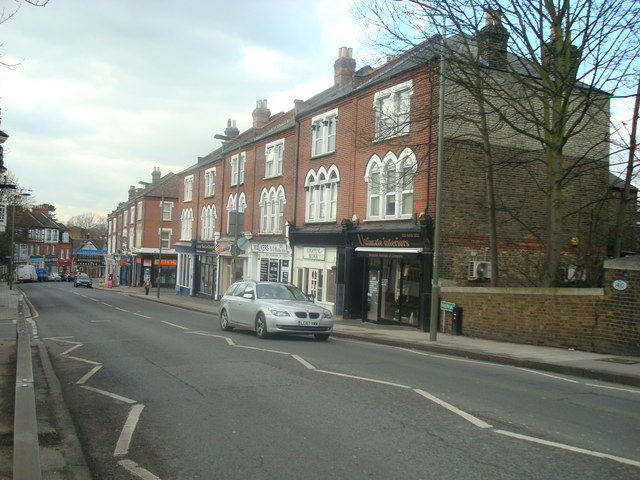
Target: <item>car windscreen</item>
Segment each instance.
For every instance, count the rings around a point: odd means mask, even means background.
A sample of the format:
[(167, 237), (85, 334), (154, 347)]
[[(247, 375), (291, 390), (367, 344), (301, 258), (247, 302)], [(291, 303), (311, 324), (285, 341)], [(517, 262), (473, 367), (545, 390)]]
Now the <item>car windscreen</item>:
[(257, 297), (261, 299), (291, 300), (310, 301), (304, 293), (294, 286), (265, 284), (257, 284)]

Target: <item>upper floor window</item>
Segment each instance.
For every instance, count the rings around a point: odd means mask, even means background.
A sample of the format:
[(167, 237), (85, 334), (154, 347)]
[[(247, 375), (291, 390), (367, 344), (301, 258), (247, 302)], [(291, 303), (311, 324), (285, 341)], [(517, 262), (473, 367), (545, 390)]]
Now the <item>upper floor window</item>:
[(173, 202), (161, 201), (159, 205), (160, 205), (162, 213), (162, 221), (171, 221), (172, 217), (172, 214)]
[(282, 171), (284, 148), (284, 139), (282, 139), (277, 141), (267, 144), (265, 148), (265, 178), (268, 178), (281, 175)]
[(413, 92), (412, 81), (410, 80), (378, 92), (374, 96), (374, 102), (373, 106), (375, 113), (376, 130), (375, 133), (376, 139), (380, 140), (404, 134), (408, 134), (410, 130), (410, 98)]
[(216, 167), (205, 170), (205, 191), (204, 196), (207, 197), (213, 196), (215, 193), (215, 187)]
[(192, 240), (193, 222), (194, 218), (193, 214), (193, 210), (189, 208), (183, 210), (181, 216), (181, 235), (180, 240)]
[(171, 236), (172, 230), (170, 229), (161, 229), (159, 233), (160, 233), (160, 241), (163, 249), (169, 249), (171, 246)]
[(201, 222), (202, 227), (201, 234), (201, 240), (214, 240), (215, 226), (215, 221), (217, 216), (216, 211), (215, 205), (210, 205), (202, 207)]
[(190, 201), (192, 201), (193, 191), (193, 184), (194, 178), (193, 174), (188, 176), (184, 177), (184, 197), (183, 197), (185, 202)]
[(133, 224), (135, 221), (135, 206), (131, 206), (130, 209), (130, 224)]
[(282, 233), (284, 214), (285, 195), (283, 186), (280, 186), (276, 190), (273, 186), (269, 190), (263, 189), (260, 199), (261, 219), (261, 225), (260, 229), (261, 233)]
[(317, 172), (312, 170), (308, 172), (305, 181), (306, 202), (305, 207), (305, 222), (327, 222), (336, 220), (338, 188), (339, 184), (339, 172), (336, 166), (332, 165), (327, 172), (324, 167), (320, 167)]
[(312, 118), (312, 156), (316, 156), (334, 152), (336, 144), (336, 130), (338, 111), (339, 110), (335, 109), (320, 115), (316, 116)]
[(245, 152), (242, 152), (231, 157), (231, 184), (232, 186), (244, 183), (245, 164), (246, 160), (246, 156)]
[(237, 195), (229, 195), (227, 203), (227, 212), (228, 216), (227, 223), (227, 234), (238, 234), (242, 232), (244, 227), (244, 213), (246, 209), (246, 198), (243, 191), (238, 198)]
[(123, 224), (123, 228), (127, 228), (126, 227), (128, 223), (128, 210), (125, 210), (123, 213), (123, 219), (124, 217)]
[(137, 216), (138, 220), (140, 220), (142, 219), (143, 209), (143, 202), (141, 201), (137, 203)]
[(416, 169), (416, 158), (411, 149), (406, 148), (398, 158), (392, 153), (388, 153), (382, 161), (376, 154), (371, 158), (366, 168), (365, 181), (368, 185), (367, 219), (375, 220), (410, 218), (413, 212), (413, 186)]

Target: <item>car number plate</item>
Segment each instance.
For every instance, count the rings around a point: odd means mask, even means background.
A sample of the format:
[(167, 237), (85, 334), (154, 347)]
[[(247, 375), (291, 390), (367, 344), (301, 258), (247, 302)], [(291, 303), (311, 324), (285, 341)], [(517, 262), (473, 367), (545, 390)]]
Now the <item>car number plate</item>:
[(316, 321), (306, 320), (299, 320), (298, 322), (298, 326), (317, 326), (320, 324)]

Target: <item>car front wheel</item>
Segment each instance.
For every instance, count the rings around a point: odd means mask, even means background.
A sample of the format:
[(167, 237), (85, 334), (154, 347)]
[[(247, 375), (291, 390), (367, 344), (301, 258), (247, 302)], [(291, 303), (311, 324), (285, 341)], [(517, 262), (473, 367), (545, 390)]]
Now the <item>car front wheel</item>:
[(222, 330), (225, 331), (230, 331), (234, 328), (230, 326), (227, 312), (226, 310), (222, 310), (220, 314), (220, 325)]
[(259, 313), (256, 319), (256, 323), (255, 328), (257, 336), (262, 339), (266, 339), (268, 336), (267, 326), (266, 323), (266, 319), (263, 313)]

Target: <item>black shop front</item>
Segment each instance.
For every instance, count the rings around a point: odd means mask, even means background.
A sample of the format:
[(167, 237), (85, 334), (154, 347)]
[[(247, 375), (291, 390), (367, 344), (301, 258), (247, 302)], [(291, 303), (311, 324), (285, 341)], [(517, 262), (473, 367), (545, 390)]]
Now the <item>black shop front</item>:
[(353, 305), (351, 319), (357, 310), (363, 321), (404, 325), (424, 328), (429, 306), (426, 300), (430, 292), (432, 264), (432, 253), (425, 229), (418, 224), (410, 224), (401, 226), (386, 227), (355, 227), (348, 232), (350, 245), (347, 249), (348, 263), (353, 266), (348, 270), (354, 273), (349, 278), (350, 289), (354, 292), (361, 290), (353, 296), (353, 300), (360, 301), (362, 305)]

